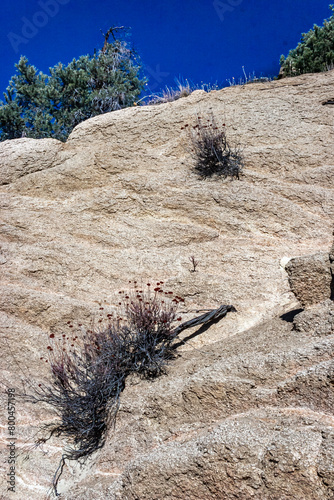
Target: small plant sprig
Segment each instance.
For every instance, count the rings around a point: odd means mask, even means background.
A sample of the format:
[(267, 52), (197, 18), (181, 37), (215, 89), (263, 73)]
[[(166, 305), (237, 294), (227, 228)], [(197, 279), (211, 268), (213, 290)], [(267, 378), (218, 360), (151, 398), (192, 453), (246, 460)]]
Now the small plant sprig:
[(227, 139), (224, 123), (220, 128), (217, 124), (214, 116), (212, 113), (210, 118), (204, 119), (200, 116), (197, 116), (197, 122), (190, 130), (188, 123), (180, 129), (187, 129), (190, 143), (189, 151), (194, 162), (194, 171), (202, 178), (207, 178), (216, 175), (224, 178), (229, 177), (233, 179), (239, 179), (243, 169), (244, 161), (240, 147), (232, 147)]
[(199, 261), (195, 259), (195, 256), (191, 256), (190, 258), (189, 256), (189, 259), (193, 267), (192, 268), (190, 271), (191, 272), (196, 272), (197, 269), (196, 269), (199, 263)]

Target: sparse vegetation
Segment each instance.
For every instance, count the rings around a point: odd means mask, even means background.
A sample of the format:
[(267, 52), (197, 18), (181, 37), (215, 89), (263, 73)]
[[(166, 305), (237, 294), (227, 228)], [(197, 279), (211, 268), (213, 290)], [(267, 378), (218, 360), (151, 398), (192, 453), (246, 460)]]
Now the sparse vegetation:
[[(73, 334), (71, 329), (69, 335), (63, 334), (57, 339), (53, 333), (50, 340), (48, 361), (51, 368), (51, 381), (50, 385), (40, 384), (28, 399), (34, 403), (44, 402), (53, 407), (59, 417), (59, 421), (43, 427), (48, 431), (48, 436), (39, 441), (44, 442), (54, 435), (66, 437), (71, 444), (64, 452), (53, 480), (54, 489), (57, 495), (57, 485), (66, 460), (84, 460), (104, 445), (107, 430), (115, 423), (121, 394), (125, 387), (125, 380), (129, 374), (136, 373), (146, 378), (156, 377), (164, 371), (166, 364), (172, 357), (171, 345), (179, 331), (172, 325), (181, 320), (177, 313), (179, 303), (185, 301), (179, 296), (174, 297), (172, 292), (165, 292), (162, 287), (164, 283), (160, 282), (154, 287), (147, 283), (146, 290), (133, 289), (130, 293), (120, 292), (117, 311), (109, 314), (81, 336)], [(73, 324), (69, 324), (69, 328), (73, 328)]]
[(254, 72), (247, 75), (244, 66), (242, 66), (243, 74), (244, 76), (237, 79), (236, 80), (233, 76), (232, 78), (227, 80), (228, 84), (231, 86), (244, 85), (254, 83), (260, 83), (269, 82), (273, 79), (271, 77), (263, 76), (256, 76)]
[[(183, 81), (176, 79), (176, 87), (170, 87), (166, 86), (162, 91), (156, 94), (152, 94), (145, 96), (139, 101), (135, 104), (141, 103), (147, 105), (152, 105), (161, 104), (174, 101), (179, 99), (183, 97), (186, 97), (196, 90), (203, 90), (207, 92), (214, 90), (218, 90), (220, 87), (216, 84), (205, 84), (197, 85), (190, 83), (187, 79)], [(145, 99), (149, 99), (146, 102)]]
[(237, 311), (232, 305), (222, 305), (217, 309), (208, 311), (202, 315), (182, 323), (178, 305), (185, 302), (183, 298), (163, 289), (164, 282), (160, 281), (154, 286), (147, 282), (146, 290), (141, 290), (135, 281), (131, 292), (120, 291), (117, 298), (118, 304), (111, 313), (106, 314), (102, 305), (100, 309), (100, 318), (88, 329), (83, 329), (79, 334), (72, 322), (68, 321), (68, 333), (62, 333), (59, 337), (51, 332), (47, 358), (41, 357), (41, 361), (48, 363), (51, 369), (51, 379), (49, 383), (29, 383), (34, 392), (25, 395), (25, 399), (35, 404), (43, 402), (52, 407), (58, 416), (58, 420), (41, 428), (48, 435), (38, 440), (37, 444), (45, 443), (53, 436), (63, 436), (68, 439), (69, 444), (63, 453), (53, 479), (53, 492), (58, 495), (57, 487), (67, 460), (76, 460), (82, 463), (93, 453), (104, 446), (107, 430), (115, 424), (120, 402), (120, 396), (125, 387), (126, 378), (133, 373), (147, 379), (152, 379), (165, 372), (167, 363), (174, 357), (175, 349), (188, 339), (173, 343), (185, 329), (218, 321), (228, 313)]
[(323, 26), (314, 25), (312, 29), (307, 32), (302, 34), (300, 42), (295, 49), (291, 49), (286, 59), (283, 54), (280, 59), (281, 71), (280, 76), (294, 76), (306, 73), (321, 72), (333, 69), (334, 65), (334, 5), (328, 6), (332, 12), (331, 16), (328, 20), (324, 20)]
[(192, 156), (194, 163), (194, 171), (202, 178), (206, 178), (214, 176), (219, 176), (224, 178), (229, 177), (233, 179), (239, 179), (243, 169), (244, 163), (242, 152), (240, 148), (231, 146), (227, 138), (224, 123), (219, 128), (213, 115), (207, 119), (197, 116), (197, 122), (189, 131), (188, 124), (181, 129), (187, 128), (190, 142), (189, 150)]
[(190, 84), (187, 80), (183, 83), (177, 80), (177, 87), (175, 88), (166, 86), (161, 92), (160, 94), (153, 95), (151, 99), (145, 104), (149, 105), (160, 104), (177, 100), (183, 97), (187, 97), (195, 90)]

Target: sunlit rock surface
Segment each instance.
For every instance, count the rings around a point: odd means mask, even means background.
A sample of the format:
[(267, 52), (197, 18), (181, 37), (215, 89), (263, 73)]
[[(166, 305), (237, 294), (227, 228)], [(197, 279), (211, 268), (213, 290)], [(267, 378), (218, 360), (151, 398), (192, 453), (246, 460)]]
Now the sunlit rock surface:
[[(187, 318), (195, 316), (197, 310), (215, 308), (222, 304), (233, 304), (237, 310), (179, 349), (180, 356), (169, 365), (169, 374), (152, 382), (130, 379), (124, 391), (116, 429), (110, 431), (106, 444), (84, 467), (71, 463), (65, 469), (58, 488), (65, 499), (229, 499), (286, 499), (315, 500), (334, 498), (333, 306), (328, 293), (303, 302), (291, 292), (286, 268), (296, 258), (321, 253), (330, 266), (334, 208), (334, 107), (321, 104), (334, 95), (334, 71), (271, 82), (232, 87), (209, 93), (198, 91), (175, 102), (154, 106), (130, 108), (93, 118), (77, 126), (65, 144), (51, 139), (19, 139), (0, 143), (1, 218), (0, 267), (1, 380), (6, 386), (22, 389), (21, 379), (46, 380), (49, 372), (45, 362), (49, 333), (62, 334), (68, 321), (87, 325), (101, 302), (106, 308), (116, 302), (114, 291), (127, 288), (129, 280), (163, 280), (168, 288), (186, 299)], [(56, 437), (38, 449), (32, 448), (38, 426), (55, 418), (46, 406), (33, 406), (17, 400), (17, 494), (19, 499), (45, 498), (66, 441)], [(212, 111), (220, 124), (225, 123), (228, 139), (242, 146), (246, 164), (241, 180), (199, 179), (192, 171), (187, 130), (195, 123), (196, 115), (209, 118)], [(5, 476), (8, 464), (5, 397), (2, 393), (1, 494), (8, 498)], [(199, 262), (196, 272), (190, 272), (192, 254)], [(331, 289), (330, 273), (326, 282), (319, 280), (326, 291)]]

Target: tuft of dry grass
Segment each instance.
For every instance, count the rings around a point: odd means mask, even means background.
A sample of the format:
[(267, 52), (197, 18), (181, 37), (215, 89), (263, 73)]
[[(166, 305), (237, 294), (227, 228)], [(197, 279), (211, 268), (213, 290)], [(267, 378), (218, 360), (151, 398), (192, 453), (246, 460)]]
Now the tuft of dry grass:
[[(190, 144), (188, 148), (194, 163), (194, 170), (202, 179), (214, 176), (219, 176), (224, 178), (229, 177), (233, 179), (239, 179), (243, 169), (244, 163), (243, 155), (240, 147), (232, 146), (226, 137), (225, 124), (219, 127), (213, 114), (208, 118), (203, 118), (198, 115), (196, 123), (192, 128), (188, 128), (188, 136)], [(189, 126), (186, 125), (183, 129)]]
[(244, 66), (242, 66), (243, 74), (245, 76), (238, 78), (240, 79), (236, 79), (233, 77), (231, 78), (226, 80), (230, 86), (244, 85), (254, 83), (258, 83), (269, 82), (273, 80), (273, 78), (264, 76), (256, 76), (254, 72), (247, 75)]
[(175, 88), (166, 86), (159, 94), (152, 95), (150, 100), (146, 101), (146, 105), (152, 105), (161, 104), (169, 102), (172, 102), (181, 98), (189, 96), (195, 89), (190, 84), (187, 80), (183, 83), (177, 80), (177, 87)]
[[(204, 84), (198, 85), (192, 84), (186, 79), (182, 81), (176, 78), (176, 87), (170, 87), (166, 86), (160, 93), (154, 94), (149, 95), (142, 98), (144, 104), (149, 105), (164, 104), (162, 103), (172, 102), (181, 98), (189, 96), (193, 91), (198, 90), (203, 90), (207, 92), (214, 90), (218, 90), (219, 88), (217, 84)], [(145, 103), (144, 99), (148, 99)]]

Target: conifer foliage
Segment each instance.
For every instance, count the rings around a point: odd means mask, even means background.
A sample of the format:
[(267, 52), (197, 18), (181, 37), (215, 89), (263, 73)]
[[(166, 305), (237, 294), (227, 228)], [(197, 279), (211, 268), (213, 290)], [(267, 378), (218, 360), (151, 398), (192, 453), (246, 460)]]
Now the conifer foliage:
[(60, 63), (50, 69), (50, 75), (44, 74), (31, 65), (26, 57), (21, 57), (16, 67), (16, 73), (11, 79), (4, 95), (5, 102), (0, 101), (0, 140), (12, 139), (21, 137), (40, 138), (49, 137), (64, 141), (75, 126), (84, 120), (97, 115), (131, 106), (144, 88), (147, 79), (140, 77), (142, 68), (139, 58), (127, 42), (114, 38), (113, 43), (108, 43), (106, 39), (103, 49), (92, 55), (85, 55), (73, 60), (67, 65)]
[(329, 19), (324, 21), (323, 26), (314, 25), (312, 29), (306, 33), (303, 33), (300, 42), (295, 49), (291, 50), (286, 58), (282, 55), (280, 59), (281, 71), (281, 76), (294, 76), (306, 73), (321, 72), (334, 68), (334, 5), (329, 6), (333, 14)]

